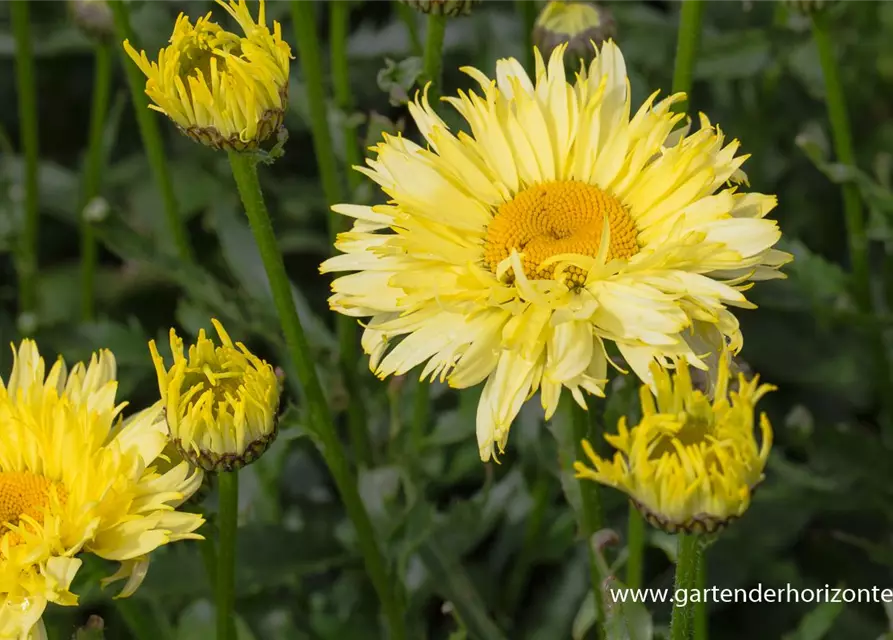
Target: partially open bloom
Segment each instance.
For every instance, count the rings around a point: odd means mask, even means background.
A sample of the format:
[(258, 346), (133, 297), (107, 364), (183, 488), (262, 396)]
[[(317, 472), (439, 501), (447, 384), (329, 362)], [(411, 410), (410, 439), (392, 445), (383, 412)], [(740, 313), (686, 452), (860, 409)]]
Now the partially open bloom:
[(423, 13), (428, 14), (451, 16), (470, 15), (473, 6), (482, 0), (400, 0), (405, 4)]
[(184, 353), (184, 343), (171, 328), (170, 345), (174, 360), (171, 368), (167, 368), (153, 340), (149, 345), (155, 365), (162, 400), (171, 437), (183, 456), (206, 471), (233, 471), (258, 459), (277, 436), (277, 417), (280, 395), (279, 381), (272, 367), (249, 351), (243, 343), (234, 343), (221, 324), (211, 319), (222, 344), (216, 345), (201, 329), (196, 342)]
[(116, 362), (108, 350), (94, 355), (88, 367), (78, 362), (69, 373), (60, 358), (47, 373), (35, 343), (26, 339), (15, 352), (13, 369), (5, 387), (0, 380), (0, 600), (0, 638), (21, 639), (36, 631), (46, 604), (77, 605), (77, 596), (69, 590), (86, 552), (120, 563), (120, 569), (105, 582), (128, 579), (119, 597), (127, 597), (137, 589), (147, 572), (150, 552), (169, 542), (201, 537), (194, 533), (204, 521), (201, 516), (175, 510), (201, 485), (202, 475), (185, 462), (158, 471), (159, 456), (168, 441), (159, 403), (122, 422), (119, 416), (126, 403), (116, 405)]
[(592, 52), (592, 43), (600, 44), (616, 35), (616, 27), (614, 19), (609, 10), (590, 2), (567, 2), (559, 0), (550, 0), (542, 10), (536, 20), (533, 35), (533, 41), (546, 57), (550, 55), (555, 48), (563, 43), (568, 43), (567, 55), (577, 58), (589, 57)]
[(255, 149), (281, 127), (287, 102), (290, 48), (282, 39), (280, 23), (274, 21), (272, 35), (266, 25), (264, 4), (261, 0), (257, 23), (252, 17), (245, 0), (216, 1), (240, 24), (244, 38), (224, 30), (212, 20), (210, 12), (193, 24), (183, 13), (178, 17), (169, 46), (160, 50), (157, 62), (150, 62), (144, 51), (138, 54), (128, 41), (123, 42), (126, 51), (147, 77), (146, 93), (155, 104), (149, 106), (169, 116), (187, 136), (214, 148), (241, 151)]
[(713, 401), (700, 391), (693, 389), (689, 368), (684, 359), (677, 360), (673, 375), (653, 362), (652, 367), (656, 390), (656, 403), (650, 387), (643, 385), (640, 394), (643, 417), (638, 425), (628, 430), (625, 418), (620, 418), (617, 435), (606, 435), (605, 439), (617, 450), (612, 460), (602, 459), (585, 440), (584, 449), (594, 469), (577, 460), (575, 467), (578, 477), (587, 478), (619, 489), (627, 493), (649, 522), (670, 532), (713, 533), (742, 515), (749, 506), (752, 491), (761, 481), (772, 442), (772, 429), (764, 412), (759, 419), (761, 435), (759, 445), (755, 435), (755, 405), (774, 386), (759, 383), (759, 375), (749, 381), (740, 373), (738, 391), (729, 391), (729, 353), (723, 353), (719, 360), (718, 380)]
[(545, 64), (537, 51), (535, 83), (515, 59), (499, 60), (494, 81), (475, 68), (464, 69), (482, 89), (446, 99), (468, 122), (470, 133), (453, 134), (423, 97), (410, 104), (410, 112), (429, 145), (426, 149), (402, 137), (386, 137), (362, 171), (380, 185), (391, 201), (380, 206), (338, 205), (333, 210), (356, 219), (352, 230), (339, 235), (335, 246), (344, 253), (322, 263), (322, 272), (355, 271), (333, 281), (330, 307), (348, 316), (370, 317), (361, 341), (377, 376), (400, 375), (427, 361), (420, 374), (462, 389), (486, 381), (477, 412), (477, 438), (483, 461), (504, 448), (511, 423), (525, 401), (539, 389), (547, 418), (555, 411), (564, 387), (585, 407), (584, 392), (602, 396), (607, 374), (606, 343), (613, 342), (631, 369), (650, 383), (649, 363), (683, 355), (696, 367), (707, 369), (705, 354), (717, 353), (728, 336), (736, 353), (743, 344), (738, 322), (727, 306), (753, 308), (742, 293), (756, 280), (781, 277), (778, 268), (792, 257), (772, 248), (781, 236), (776, 222), (765, 217), (777, 204), (774, 196), (738, 191), (743, 180), (737, 140), (726, 144), (722, 132), (701, 115), (701, 129), (690, 135), (676, 127), (684, 116), (670, 111), (684, 93), (655, 102), (657, 92), (630, 118), (630, 90), (620, 49), (608, 41), (588, 68), (581, 68), (573, 85), (566, 81), (562, 45)]

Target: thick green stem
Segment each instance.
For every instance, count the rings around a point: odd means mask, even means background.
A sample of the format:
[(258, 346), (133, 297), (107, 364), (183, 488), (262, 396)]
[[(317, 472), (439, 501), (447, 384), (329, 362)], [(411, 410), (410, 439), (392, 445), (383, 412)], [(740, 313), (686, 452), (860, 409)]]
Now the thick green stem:
[(678, 536), (678, 553), (675, 578), (675, 591), (684, 590), (686, 597), (684, 606), (678, 606), (683, 603), (677, 601), (673, 606), (671, 624), (671, 640), (690, 640), (692, 633), (693, 604), (687, 601), (692, 589), (696, 587), (698, 567), (702, 551), (701, 539), (696, 535), (681, 533)]
[(217, 553), (217, 566), (215, 592), (217, 607), (217, 616), (216, 620), (217, 640), (235, 640), (234, 609), (235, 600), (234, 596), (238, 507), (238, 471), (218, 473), (219, 518), (218, 516), (219, 542)]
[(626, 585), (635, 590), (642, 586), (646, 529), (644, 519), (636, 507), (630, 503), (628, 507), (629, 511), (628, 517), (627, 544), (628, 555), (626, 567)]
[(256, 158), (230, 151), (229, 157), (233, 174), (269, 280), (275, 305), (277, 309), (289, 352), (304, 392), (311, 433), (335, 481), (349, 517), (354, 525), (366, 568), (380, 599), (392, 640), (405, 639), (404, 614), (395, 582), (390, 577), (370, 520), (359, 494), (356, 479), (350, 468), (342, 445), (334, 426), (328, 405), (319, 380), (309, 345), (295, 308), (283, 260), (263, 198), (256, 170)]
[[(701, 598), (694, 604), (693, 624), (694, 640), (708, 640), (708, 623), (706, 598)], [(707, 557), (706, 559), (707, 548), (703, 544), (699, 559), (696, 576), (695, 586), (703, 595), (706, 589), (707, 571)]]
[(95, 313), (95, 277), (97, 265), (97, 246), (92, 225), (87, 215), (91, 201), (99, 194), (102, 171), (105, 159), (103, 139), (105, 121), (107, 116), (112, 74), (111, 53), (110, 44), (100, 43), (95, 47), (94, 81), (88, 144), (79, 212), (81, 251), (81, 318), (85, 321), (93, 320)]
[(38, 266), (37, 256), (39, 224), (38, 213), (38, 137), (36, 79), (29, 13), (29, 2), (25, 0), (15, 0), (9, 4), (15, 41), (16, 76), (21, 150), (24, 156), (24, 215), (18, 238), (16, 261), (19, 279), (19, 314), (32, 314), (36, 311)]
[[(293, 0), (291, 7), (298, 53), (304, 78), (310, 115), (313, 146), (325, 198), (329, 206), (343, 202), (343, 194), (328, 124), (326, 99), (319, 42), (316, 27), (315, 3), (304, 0)], [(368, 466), (372, 463), (371, 448), (357, 367), (358, 358), (356, 320), (339, 314), (336, 318), (336, 329), (339, 342), (340, 366), (349, 397), (348, 412), (348, 428), (354, 453), (358, 461)], [(329, 211), (327, 218), (330, 238), (333, 242), (338, 233), (343, 230), (342, 216)], [(334, 0), (333, 4), (343, 5), (340, 10), (347, 12), (346, 2)]]
[(423, 59), (423, 82), (431, 82), (431, 86), (428, 91), (428, 100), (436, 108), (442, 89), (442, 75), (443, 47), (447, 17), (442, 15), (429, 14), (427, 20), (426, 36)]
[[(605, 618), (604, 597), (602, 585), (604, 578), (600, 569), (592, 543), (593, 536), (603, 528), (603, 515), (599, 492), (599, 485), (588, 479), (580, 478), (579, 483), (581, 498), (581, 511), (579, 519), (579, 525), (586, 544), (589, 559), (591, 584), (594, 595), (597, 621), (596, 626), (597, 637), (601, 640), (605, 638), (604, 622)], [(571, 408), (571, 418), (576, 448), (576, 460), (585, 459), (585, 453), (582, 447), (582, 440), (590, 438), (589, 420), (588, 413), (573, 401), (569, 403)]]
[[(843, 165), (856, 166), (854, 148), (844, 92), (840, 79), (838, 66), (825, 12), (818, 12), (813, 15), (813, 35), (818, 51), (824, 79), (826, 104), (837, 160)], [(855, 297), (861, 311), (870, 313), (871, 307), (869, 258), (863, 211), (857, 185), (853, 182), (845, 182), (842, 186), (845, 220), (848, 238), (851, 265), (855, 290)]]
[(351, 168), (362, 163), (362, 159), (356, 126), (353, 121), (352, 112), (354, 104), (350, 78), (347, 48), (350, 3), (345, 0), (332, 0), (330, 4), (330, 57), (334, 96), (335, 101), (345, 118), (343, 128), (344, 146), (344, 154), (347, 167), (347, 182), (351, 192), (361, 183), (361, 174)]
[[(180, 259), (187, 262), (195, 261), (185, 222), (180, 214), (173, 187), (157, 120), (157, 115), (150, 110), (148, 100), (145, 94), (145, 78), (137, 66), (121, 47), (120, 53), (128, 84), (138, 126), (153, 176), (162, 197), (163, 211), (167, 238), (172, 244)], [(109, 4), (114, 17), (116, 36), (119, 41), (128, 40), (135, 49), (139, 50), (139, 45), (131, 25), (127, 5), (121, 0), (111, 0)]]
[(529, 74), (533, 74), (535, 61), (533, 51), (533, 33), (537, 16), (537, 4), (531, 0), (516, 0), (516, 5), (521, 18), (521, 26), (524, 50), (524, 62), (525, 68)]
[(409, 38), (412, 55), (421, 57), (423, 54), (423, 46), (419, 34), (417, 19), (418, 14), (416, 10), (409, 6), (398, 0), (395, 4), (399, 16), (406, 26)]
[(691, 94), (694, 69), (697, 57), (700, 40), (703, 16), (705, 5), (704, 0), (682, 0), (677, 39), (677, 44), (672, 85), (673, 93), (683, 92), (689, 94), (687, 103), (678, 107), (691, 112)]

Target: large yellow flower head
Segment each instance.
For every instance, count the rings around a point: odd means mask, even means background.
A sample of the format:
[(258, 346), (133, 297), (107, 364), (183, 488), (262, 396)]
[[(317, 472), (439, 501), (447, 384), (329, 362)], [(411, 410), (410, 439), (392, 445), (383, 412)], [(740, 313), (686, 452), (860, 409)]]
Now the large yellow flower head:
[(252, 462), (265, 452), (277, 435), (277, 418), (280, 396), (279, 380), (271, 366), (253, 354), (241, 343), (234, 343), (221, 324), (211, 319), (221, 342), (219, 346), (201, 330), (195, 343), (184, 353), (184, 343), (171, 328), (170, 345), (174, 360), (173, 365), (168, 369), (153, 340), (149, 345), (155, 365), (171, 438), (183, 455), (194, 464), (208, 471), (232, 471)]
[(700, 130), (689, 136), (673, 129), (683, 117), (669, 111), (685, 94), (677, 94), (656, 103), (654, 93), (630, 119), (630, 92), (622, 52), (609, 40), (591, 65), (578, 73), (574, 85), (566, 82), (562, 47), (557, 47), (546, 66), (537, 52), (536, 79), (532, 82), (516, 59), (499, 60), (494, 81), (472, 67), (464, 70), (481, 85), (481, 95), (471, 92), (445, 99), (467, 120), (471, 133), (452, 134), (423, 97), (410, 105), (411, 114), (429, 146), (425, 149), (402, 137), (386, 137), (362, 171), (380, 185), (391, 201), (379, 206), (339, 205), (332, 209), (357, 220), (351, 230), (340, 235), (335, 246), (344, 253), (322, 264), (322, 272), (357, 271), (334, 280), (330, 307), (348, 316), (370, 317), (362, 339), (376, 375), (403, 374), (427, 360), (421, 377), (439, 377), (458, 389), (486, 381), (477, 414), (477, 437), (483, 461), (504, 447), (512, 421), (525, 401), (539, 389), (547, 418), (555, 411), (563, 386), (583, 405), (583, 391), (602, 396), (607, 374), (606, 343), (613, 342), (632, 369), (647, 382), (650, 362), (684, 354), (697, 368), (708, 366), (697, 356), (718, 351), (725, 335), (738, 351), (742, 341), (737, 321), (726, 305), (752, 307), (742, 293), (753, 280), (780, 277), (777, 268), (791, 257), (771, 248), (781, 236), (776, 223), (764, 217), (776, 204), (775, 196), (740, 192), (728, 182), (743, 180), (737, 140), (725, 145), (723, 134), (702, 116)]
[(201, 485), (202, 475), (185, 462), (172, 466), (159, 458), (168, 440), (159, 403), (122, 422), (118, 417), (126, 403), (116, 405), (116, 364), (112, 352), (103, 351), (93, 357), (88, 367), (78, 362), (69, 373), (60, 358), (47, 373), (35, 343), (27, 339), (20, 344), (7, 385), (0, 380), (0, 639), (20, 639), (36, 633), (47, 602), (75, 606), (78, 597), (69, 588), (82, 562), (79, 555), (89, 553), (121, 563), (119, 571), (105, 582), (128, 578), (120, 598), (134, 593), (146, 574), (150, 552), (163, 545), (180, 539), (201, 538), (193, 532), (204, 522), (201, 516), (175, 510)]
[(617, 434), (604, 437), (617, 451), (612, 460), (601, 459), (586, 440), (582, 443), (594, 469), (579, 461), (575, 463), (577, 475), (617, 488), (627, 493), (651, 524), (672, 532), (713, 533), (743, 514), (749, 505), (752, 491), (761, 481), (772, 442), (772, 430), (766, 414), (760, 414), (761, 443), (756, 443), (754, 418), (755, 407), (760, 398), (775, 387), (759, 383), (759, 375), (748, 382), (742, 373), (738, 377), (738, 390), (729, 392), (729, 353), (720, 356), (717, 385), (712, 403), (702, 391), (693, 389), (689, 368), (684, 359), (677, 360), (674, 375), (655, 364), (651, 364), (656, 388), (656, 400), (649, 387), (643, 384), (640, 393), (643, 416), (641, 422), (630, 430), (624, 417), (619, 421)]
[(229, 0), (229, 4), (216, 0), (240, 24), (244, 37), (224, 30), (211, 20), (211, 12), (193, 23), (183, 13), (178, 17), (169, 46), (160, 50), (157, 62), (150, 62), (144, 51), (138, 54), (128, 41), (123, 42), (126, 51), (147, 77), (146, 93), (155, 104), (150, 106), (165, 114), (193, 139), (214, 148), (240, 151), (254, 149), (278, 130), (282, 124), (287, 102), (290, 48), (282, 39), (280, 23), (274, 21), (272, 35), (266, 25), (264, 2), (260, 1), (258, 20), (254, 21), (245, 0)]

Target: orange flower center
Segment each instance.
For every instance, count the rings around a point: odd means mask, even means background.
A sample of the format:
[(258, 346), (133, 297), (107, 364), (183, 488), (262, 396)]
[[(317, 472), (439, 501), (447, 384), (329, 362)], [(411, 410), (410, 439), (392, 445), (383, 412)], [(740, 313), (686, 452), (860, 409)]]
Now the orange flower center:
[[(522, 262), (525, 275), (531, 279), (552, 279), (555, 264), (542, 265), (544, 261), (556, 255), (573, 254), (597, 257), (606, 218), (610, 229), (607, 259), (628, 259), (638, 252), (637, 231), (634, 221), (621, 203), (614, 197), (595, 186), (577, 181), (557, 181), (533, 185), (517, 194), (512, 200), (501, 205), (487, 228), (484, 251), (484, 261), (494, 274), (498, 265), (511, 254), (513, 249), (522, 254)], [(585, 283), (585, 273), (578, 267), (572, 266), (564, 272), (564, 280), (569, 287), (580, 286)]]
[(42, 524), (46, 508), (51, 505), (51, 494), (54, 490), (59, 501), (64, 503), (67, 497), (67, 492), (62, 484), (55, 482), (35, 473), (25, 471), (23, 472), (0, 472), (0, 535), (9, 533), (9, 526), (20, 526), (22, 519), (26, 517)]

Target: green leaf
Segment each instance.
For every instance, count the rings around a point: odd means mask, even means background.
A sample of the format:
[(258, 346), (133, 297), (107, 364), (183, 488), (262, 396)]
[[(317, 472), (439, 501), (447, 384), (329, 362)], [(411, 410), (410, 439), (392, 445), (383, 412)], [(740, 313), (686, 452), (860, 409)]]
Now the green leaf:
[(415, 85), (422, 73), (423, 66), (421, 58), (411, 57), (397, 62), (389, 58), (385, 58), (385, 67), (378, 72), (377, 81), (379, 88), (389, 96), (390, 104), (395, 107), (402, 106), (408, 103), (410, 99), (410, 91)]
[[(629, 588), (617, 579), (611, 578), (604, 589), (604, 595), (606, 606), (605, 630), (608, 640), (652, 640), (654, 633), (652, 617), (644, 604), (640, 602), (624, 601), (611, 602), (611, 592)], [(574, 621), (572, 633), (573, 640), (585, 640), (589, 631), (597, 620), (593, 594), (591, 589), (587, 594)]]
[(439, 595), (452, 604), (472, 637), (481, 640), (504, 640), (506, 637), (489, 615), (475, 586), (464, 570), (461, 563), (454, 557), (449, 556), (433, 539), (420, 545), (419, 556), (430, 574), (433, 588)]
[(783, 636), (783, 640), (820, 640), (826, 636), (833, 626), (838, 616), (843, 612), (845, 605), (841, 599), (837, 602), (824, 602), (820, 604), (802, 618), (796, 630)]

